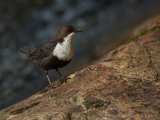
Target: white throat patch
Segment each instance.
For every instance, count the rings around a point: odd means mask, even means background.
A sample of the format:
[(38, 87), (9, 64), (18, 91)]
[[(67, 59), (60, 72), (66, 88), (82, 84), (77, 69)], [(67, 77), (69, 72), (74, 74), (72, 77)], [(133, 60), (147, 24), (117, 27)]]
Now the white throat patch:
[(73, 56), (73, 51), (74, 51), (73, 47), (72, 43), (73, 45), (72, 40), (75, 33), (73, 32), (68, 35), (69, 36), (64, 37), (64, 41), (61, 43), (57, 43), (57, 45), (56, 45), (54, 50), (53, 51), (53, 55), (57, 57), (58, 59), (66, 61), (71, 60), (71, 59)]

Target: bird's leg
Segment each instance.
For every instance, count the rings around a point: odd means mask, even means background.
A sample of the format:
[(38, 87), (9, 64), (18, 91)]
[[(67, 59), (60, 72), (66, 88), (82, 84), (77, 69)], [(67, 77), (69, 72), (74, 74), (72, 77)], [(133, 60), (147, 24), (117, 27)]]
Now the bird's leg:
[(48, 75), (48, 71), (45, 70), (44, 73), (47, 78), (48, 81), (51, 86), (51, 83), (50, 79)]
[(63, 76), (62, 75), (57, 68), (55, 69), (61, 78), (61, 82), (62, 84), (67, 81), (65, 80), (68, 79)]
[(56, 67), (55, 71), (56, 70), (60, 77), (64, 77), (62, 75)]

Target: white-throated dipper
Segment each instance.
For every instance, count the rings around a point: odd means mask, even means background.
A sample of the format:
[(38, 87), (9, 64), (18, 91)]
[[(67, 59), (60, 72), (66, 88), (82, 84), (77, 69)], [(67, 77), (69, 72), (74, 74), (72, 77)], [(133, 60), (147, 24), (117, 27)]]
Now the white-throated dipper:
[[(41, 45), (40, 47), (35, 49), (28, 47), (24, 47), (20, 48), (20, 51), (27, 55), (30, 60), (38, 66), (43, 69), (44, 72), (47, 78), (50, 85), (51, 85), (51, 82), (48, 75), (48, 70), (55, 69), (62, 78), (62, 76), (60, 72), (59, 72), (58, 68), (63, 67), (70, 63), (70, 62), (72, 59), (74, 51), (73, 44), (73, 38), (74, 34), (82, 31), (82, 29), (77, 29), (73, 27), (68, 25), (61, 28), (55, 37)], [(62, 79), (62, 84), (64, 81), (64, 79)]]

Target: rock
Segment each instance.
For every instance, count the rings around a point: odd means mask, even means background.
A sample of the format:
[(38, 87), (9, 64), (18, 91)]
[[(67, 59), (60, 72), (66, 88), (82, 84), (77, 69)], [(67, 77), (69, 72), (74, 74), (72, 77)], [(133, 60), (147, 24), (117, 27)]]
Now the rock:
[(131, 119), (138, 120), (159, 120), (160, 116), (160, 49), (160, 24), (158, 23), (148, 29), (143, 35), (133, 36), (137, 39), (127, 44), (123, 45), (107, 54), (105, 57), (94, 64), (87, 67), (70, 75), (70, 78), (67, 83), (62, 84), (64, 85), (59, 85), (58, 82), (54, 83), (55, 87), (48, 87), (36, 94), (28, 98), (21, 102), (11, 106), (5, 109), (0, 111), (0, 120), (23, 120), (21, 119), (29, 120), (94, 120), (115, 120), (123, 119), (127, 120)]

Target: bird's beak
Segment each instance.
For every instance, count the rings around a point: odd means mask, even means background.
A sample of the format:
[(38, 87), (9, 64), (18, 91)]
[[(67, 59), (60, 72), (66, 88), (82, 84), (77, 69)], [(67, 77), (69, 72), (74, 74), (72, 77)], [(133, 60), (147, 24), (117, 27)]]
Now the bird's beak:
[(85, 31), (81, 28), (77, 29), (76, 28), (75, 32), (80, 32)]

